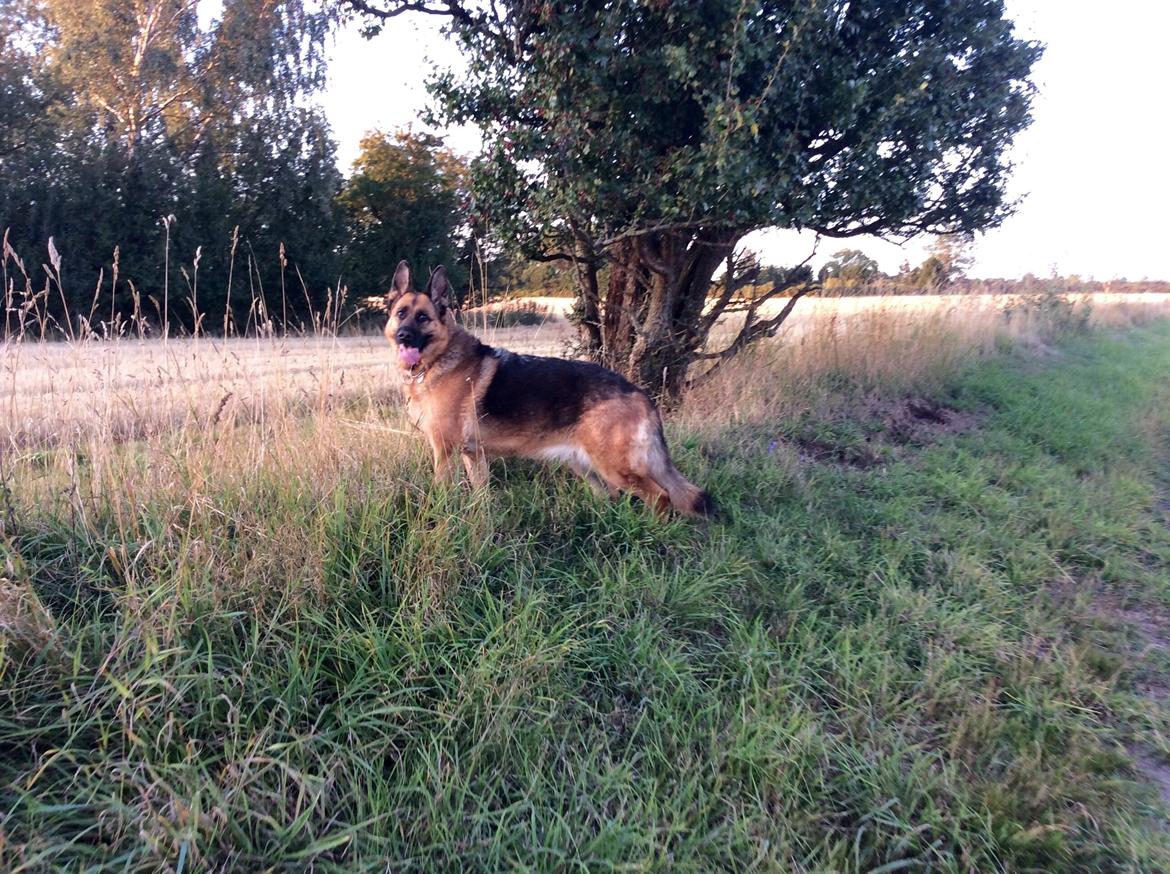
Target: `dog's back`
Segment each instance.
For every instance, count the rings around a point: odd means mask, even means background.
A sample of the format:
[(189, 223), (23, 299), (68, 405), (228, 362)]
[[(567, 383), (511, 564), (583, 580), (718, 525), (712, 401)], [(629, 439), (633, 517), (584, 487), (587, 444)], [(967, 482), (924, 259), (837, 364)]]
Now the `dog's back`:
[(564, 461), (593, 484), (607, 491), (631, 490), (662, 511), (668, 506), (691, 515), (713, 515), (715, 508), (711, 497), (685, 479), (672, 462), (665, 441), (660, 415), (648, 395), (619, 374), (590, 362), (521, 355), (492, 350), (499, 359), (490, 382), (476, 407), (485, 450), (491, 455), (493, 446), (508, 446), (512, 451), (506, 453), (541, 459)]

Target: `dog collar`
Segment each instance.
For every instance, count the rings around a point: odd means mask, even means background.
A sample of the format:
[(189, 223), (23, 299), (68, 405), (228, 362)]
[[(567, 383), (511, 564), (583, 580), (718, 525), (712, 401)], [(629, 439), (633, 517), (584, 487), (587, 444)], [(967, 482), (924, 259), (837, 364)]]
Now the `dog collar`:
[(421, 384), (426, 376), (426, 369), (420, 369), (418, 373), (414, 373), (413, 370), (403, 372), (402, 377), (404, 384)]

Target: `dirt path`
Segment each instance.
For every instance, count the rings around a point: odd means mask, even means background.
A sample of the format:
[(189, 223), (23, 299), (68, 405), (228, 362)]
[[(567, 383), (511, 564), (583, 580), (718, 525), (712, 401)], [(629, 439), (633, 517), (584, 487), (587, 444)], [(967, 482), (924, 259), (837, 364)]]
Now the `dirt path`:
[[(1151, 708), (1164, 714), (1170, 713), (1170, 609), (1153, 601), (1127, 605), (1113, 599), (1104, 599), (1095, 605), (1105, 617), (1123, 624), (1136, 639), (1136, 678), (1133, 691), (1148, 703)], [(1164, 805), (1170, 809), (1170, 765), (1162, 753), (1140, 740), (1130, 744), (1128, 749), (1140, 774), (1156, 787)], [(1164, 488), (1157, 498), (1155, 506), (1165, 526), (1170, 529), (1170, 489)], [(1170, 466), (1165, 479), (1170, 483)]]

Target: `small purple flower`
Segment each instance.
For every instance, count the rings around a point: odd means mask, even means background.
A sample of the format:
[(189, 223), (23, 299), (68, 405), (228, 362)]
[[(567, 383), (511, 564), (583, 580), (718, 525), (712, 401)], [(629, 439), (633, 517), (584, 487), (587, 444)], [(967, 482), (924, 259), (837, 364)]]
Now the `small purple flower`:
[(768, 454), (774, 454), (778, 446), (778, 440), (772, 440), (769, 444), (768, 449)]

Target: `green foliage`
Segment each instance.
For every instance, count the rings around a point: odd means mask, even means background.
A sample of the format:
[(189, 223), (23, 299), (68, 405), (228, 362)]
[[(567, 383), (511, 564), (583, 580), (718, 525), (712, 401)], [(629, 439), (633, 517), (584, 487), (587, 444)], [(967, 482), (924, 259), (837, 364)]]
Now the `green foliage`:
[[(260, 464), (243, 488), (215, 489), (171, 524), (180, 492), (138, 493), (129, 519), (102, 503), (39, 502), (17, 493), (3, 544), (4, 566), (30, 580), (54, 614), (55, 644), (38, 656), (0, 648), (0, 867), (111, 870), (306, 868), (353, 871), (644, 870), (880, 871), (1166, 870), (1170, 860), (1162, 810), (1125, 748), (1167, 742), (1166, 707), (1133, 695), (1136, 654), (1118, 624), (1091, 610), (1108, 595), (1166, 607), (1170, 534), (1153, 509), (1167, 405), (1170, 331), (1164, 326), (1066, 343), (1049, 367), (1012, 356), (984, 363), (945, 388), (940, 398), (982, 419), (978, 431), (902, 448), (867, 470), (830, 458), (795, 466), (776, 445), (807, 427), (843, 450), (875, 431), (840, 395), (810, 422), (756, 422), (700, 437), (674, 432), (682, 466), (719, 495), (732, 518), (711, 530), (594, 497), (568, 476), (522, 463), (503, 467), (490, 495), (433, 488), (421, 454), (354, 466), (331, 493)], [(279, 563), (281, 548), (320, 557), (320, 564)]]
[[(714, 274), (751, 230), (770, 227), (814, 229), (827, 236), (968, 232), (995, 226), (1011, 211), (1004, 194), (1009, 144), (1030, 121), (1031, 69), (1041, 50), (1016, 36), (1000, 2), (792, 2), (788, 0), (706, 0), (686, 3), (604, 2), (545, 4), (506, 2), (486, 9), (475, 3), (386, 1), (350, 5), (384, 19), (412, 9), (447, 15), (467, 63), (464, 71), (437, 74), (431, 86), (442, 122), (475, 123), (484, 134), (484, 152), (473, 167), (474, 221), (485, 224), (497, 238), (531, 256), (561, 257), (578, 265), (579, 318), (587, 351), (655, 393), (676, 400), (714, 322), (706, 305)], [(775, 331), (780, 322), (749, 317), (744, 332), (720, 353), (720, 361)], [(596, 272), (607, 262), (612, 266), (607, 290), (599, 289)], [(719, 298), (713, 316), (729, 304)]]
[(421, 272), (446, 264), (455, 289), (465, 290), (467, 277), (459, 256), (466, 243), (457, 232), (464, 223), (460, 214), (465, 196), (465, 165), (433, 136), (402, 131), (391, 136), (380, 132), (365, 135), (353, 172), (337, 198), (347, 226), (346, 274), (353, 288), (363, 294), (378, 294), (388, 289), (398, 261), (405, 258)]
[(166, 0), (6, 3), (7, 43), (21, 63), (5, 69), (0, 104), (6, 120), (31, 107), (37, 109), (15, 145), (0, 143), (0, 227), (38, 285), (48, 239), (52, 236), (71, 280), (46, 302), (59, 322), (91, 313), (106, 323), (129, 312), (133, 293), (170, 305), (169, 322), (192, 328), (190, 298), (197, 296), (200, 310), (212, 314), (204, 329), (220, 329), (226, 309), (240, 327), (267, 314), (294, 322), (323, 305), (329, 286), (336, 281), (340, 230), (332, 202), (340, 184), (333, 144), (323, 115), (305, 100), (323, 83), (323, 41), (330, 18), (295, 0), (229, 0), (208, 27), (200, 27), (194, 0)]
[(832, 284), (839, 288), (850, 289), (869, 281), (880, 275), (880, 270), (877, 262), (859, 250), (853, 249), (844, 249), (834, 254), (833, 258), (824, 265), (819, 272), (818, 278), (823, 284), (832, 279)]
[(982, 229), (1004, 216), (1005, 148), (1029, 120), (1030, 70), (1040, 51), (1015, 37), (999, 2), (913, 4), (881, 2), (814, 4), (709, 0), (698, 4), (582, 3), (552, 7), (508, 4), (508, 18), (454, 15), (451, 23), (469, 58), (467, 75), (441, 74), (433, 84), (447, 118), (481, 125), (487, 146), (476, 177), (480, 208), (490, 211), (501, 233), (540, 249), (573, 244), (566, 220), (588, 224), (595, 241), (662, 223), (738, 227), (813, 227), (829, 235)]

